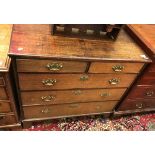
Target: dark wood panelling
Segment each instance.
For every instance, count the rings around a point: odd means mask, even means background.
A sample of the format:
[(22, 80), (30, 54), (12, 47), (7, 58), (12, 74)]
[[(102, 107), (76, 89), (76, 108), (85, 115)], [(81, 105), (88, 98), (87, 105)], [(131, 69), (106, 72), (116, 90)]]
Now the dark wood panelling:
[(144, 108), (144, 110), (148, 108), (155, 108), (155, 99), (137, 99), (133, 100), (127, 99), (124, 101), (123, 102), (118, 109), (118, 111), (122, 111), (133, 110), (139, 109), (143, 110)]
[(137, 85), (146, 85), (150, 86), (155, 85), (155, 72), (148, 72), (144, 74), (140, 77), (140, 78), (137, 83)]
[(151, 86), (149, 87), (139, 86), (135, 86), (129, 94), (127, 98), (130, 99), (132, 99), (143, 98), (141, 99), (145, 98), (152, 99), (150, 98), (155, 98), (155, 87)]

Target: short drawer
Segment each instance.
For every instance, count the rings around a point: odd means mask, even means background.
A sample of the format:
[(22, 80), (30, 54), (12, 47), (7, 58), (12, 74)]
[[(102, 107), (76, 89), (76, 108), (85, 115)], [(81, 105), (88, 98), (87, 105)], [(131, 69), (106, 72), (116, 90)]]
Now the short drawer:
[(155, 87), (149, 87), (139, 86), (135, 86), (129, 94), (127, 98), (129, 99), (144, 98), (149, 98), (147, 99), (151, 98), (155, 98)]
[(105, 102), (98, 102), (82, 103), (66, 104), (60, 105), (42, 106), (31, 106), (23, 107), (24, 111), (24, 115), (25, 119), (38, 118), (55, 117), (65, 116), (69, 116), (89, 114), (102, 113), (107, 112), (111, 112), (116, 104), (117, 104), (117, 101), (109, 101)]
[(100, 101), (115, 100), (119, 100), (124, 93), (126, 89), (97, 89), (87, 90), (83, 90), (77, 89), (79, 90), (73, 90), (55, 91), (46, 91), (28, 92), (21, 92), (22, 104), (25, 105), (37, 105), (56, 104), (73, 103), (80, 102), (85, 102)]
[(44, 90), (61, 89), (65, 89), (84, 88), (106, 88), (123, 87), (127, 87), (130, 85), (137, 75), (135, 74), (89, 74), (85, 75), (81, 74), (26, 74), (22, 73), (20, 74), (19, 75), (19, 79), (20, 89), (23, 90)]
[(126, 100), (123, 102), (122, 102), (120, 106), (117, 110), (118, 111), (134, 110), (141, 109), (155, 108), (155, 99), (142, 99), (132, 100), (128, 99)]
[(0, 100), (0, 113), (12, 112), (11, 111), (10, 103), (8, 101), (4, 101)]
[(141, 85), (150, 86), (155, 85), (155, 72), (147, 72), (143, 74), (138, 81), (137, 85)]
[(5, 88), (0, 86), (0, 100), (7, 100), (8, 98), (6, 93)]
[(14, 115), (0, 115), (0, 126), (9, 125), (16, 123), (17, 123), (16, 119)]
[(75, 73), (85, 72), (87, 65), (87, 63), (86, 62), (70, 61), (63, 61), (49, 60), (45, 60), (29, 59), (17, 59), (17, 71), (20, 72), (49, 72), (54, 72), (59, 73), (57, 72), (68, 73), (66, 72)]
[(139, 73), (139, 72), (144, 65), (144, 63), (108, 63), (102, 62), (104, 63), (100, 62), (95, 62), (91, 63), (89, 71), (89, 73)]

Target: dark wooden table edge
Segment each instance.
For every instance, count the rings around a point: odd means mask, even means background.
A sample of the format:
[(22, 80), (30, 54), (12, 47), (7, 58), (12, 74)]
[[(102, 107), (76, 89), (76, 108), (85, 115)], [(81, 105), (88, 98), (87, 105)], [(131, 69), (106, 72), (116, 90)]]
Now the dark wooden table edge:
[(128, 115), (133, 114), (140, 113), (144, 113), (155, 112), (155, 108), (150, 108), (148, 109), (144, 109), (140, 110), (136, 109), (138, 110), (133, 110), (119, 111), (114, 111), (113, 116), (113, 117), (118, 116)]
[(0, 129), (12, 128), (21, 127), (21, 123), (15, 123), (17, 124), (13, 124), (0, 126)]
[(154, 59), (155, 58), (155, 54), (153, 53), (155, 53), (155, 49), (153, 48), (152, 47), (147, 41), (147, 40), (144, 39), (142, 35), (137, 32), (132, 26), (132, 24), (127, 24), (129, 25), (126, 25), (125, 29), (128, 33), (136, 42), (136, 43), (140, 45), (141, 47), (150, 58)]

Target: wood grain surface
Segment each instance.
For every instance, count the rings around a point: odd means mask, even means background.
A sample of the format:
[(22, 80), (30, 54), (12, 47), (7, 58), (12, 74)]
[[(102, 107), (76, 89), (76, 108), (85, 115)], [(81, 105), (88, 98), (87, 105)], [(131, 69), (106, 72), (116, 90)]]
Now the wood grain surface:
[(33, 57), (52, 58), (65, 59), (92, 60), (90, 61), (97, 60), (102, 60), (129, 61), (134, 62), (132, 61), (141, 62), (150, 62), (149, 58), (146, 55), (143, 51), (124, 30), (121, 31), (116, 41), (115, 42), (106, 40), (104, 41), (87, 40), (81, 39), (76, 39), (64, 37), (60, 37), (52, 36), (49, 32), (49, 26), (51, 25), (41, 25), (37, 24), (39, 25), (14, 25), (14, 32), (12, 36), (12, 40), (11, 47), (9, 54), (13, 56), (18, 56)]
[(145, 109), (149, 109), (151, 112), (151, 107), (154, 111), (155, 105), (155, 99), (134, 99), (132, 100), (128, 99), (124, 101), (120, 106), (117, 111), (121, 111), (134, 110), (138, 109), (141, 110), (142, 113)]
[[(43, 90), (66, 89), (85, 88), (109, 88), (126, 87), (130, 86), (130, 85), (136, 77), (138, 75), (134, 74), (114, 74), (116, 75), (110, 74), (67, 74), (28, 74), (20, 73), (19, 76), (19, 80), (20, 90)], [(44, 83), (42, 82), (47, 80), (56, 80), (56, 82), (52, 85), (51, 86), (43, 84)], [(118, 80), (118, 83), (114, 84), (110, 84), (109, 80), (113, 80), (114, 79)], [(85, 77), (89, 79), (83, 80), (80, 79)]]
[(52, 117), (65, 116), (63, 117), (68, 116), (73, 115), (71, 116), (78, 115), (86, 114), (101, 113), (108, 112), (112, 111), (114, 107), (117, 103), (117, 101), (108, 101), (104, 102), (94, 102), (84, 103), (66, 104), (60, 105), (42, 106), (33, 106), (23, 107), (24, 111), (24, 113), (25, 119), (40, 118)]
[[(18, 59), (17, 62), (17, 72), (40, 72), (57, 73), (80, 73), (85, 72), (87, 67), (87, 63), (86, 62), (70, 61), (66, 61), (50, 60), (46, 60), (30, 59)], [(57, 64), (62, 66), (63, 67), (57, 70), (52, 70), (52, 67), (50, 71), (50, 66), (48, 69), (47, 65), (54, 65), (52, 64)]]
[(124, 93), (126, 89), (122, 89), (120, 88), (118, 89), (93, 89), (80, 90), (80, 89), (60, 91), (39, 91), (21, 92), (21, 94), (22, 102), (23, 106), (30, 105), (40, 105), (57, 104), (64, 104), (69, 103), (84, 102), (101, 101), (116, 100), (120, 100), (121, 97)]
[(0, 24), (0, 71), (8, 71), (10, 63), (10, 58), (9, 60), (8, 54), (10, 46), (11, 35), (12, 31), (12, 25), (10, 24)]

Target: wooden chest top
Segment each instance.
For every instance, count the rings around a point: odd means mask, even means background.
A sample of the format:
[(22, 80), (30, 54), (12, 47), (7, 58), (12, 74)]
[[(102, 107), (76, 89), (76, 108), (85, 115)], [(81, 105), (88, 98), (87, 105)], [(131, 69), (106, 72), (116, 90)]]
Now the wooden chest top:
[(6, 24), (5, 25), (1, 24), (0, 27), (0, 71), (7, 71), (9, 67), (10, 61), (9, 56), (8, 58), (8, 53), (10, 45), (11, 34), (12, 30), (12, 25)]
[(12, 56), (23, 56), (49, 58), (68, 59), (87, 60), (92, 60), (90, 61), (97, 60), (106, 60), (127, 61), (148, 62), (150, 61), (146, 54), (143, 51), (131, 38), (124, 30), (121, 31), (116, 41), (106, 40), (102, 41), (78, 39), (72, 38), (52, 36), (51, 33), (51, 26), (49, 25), (21, 25), (17, 24), (19, 25), (14, 25), (14, 28), (12, 38), (12, 42), (10, 52), (9, 54)]
[(132, 25), (128, 25), (128, 28), (129, 30), (132, 34), (135, 39), (137, 39), (138, 43), (140, 43), (141, 46), (146, 50), (147, 54), (151, 56), (151, 57), (155, 59), (155, 24), (130, 24)]

